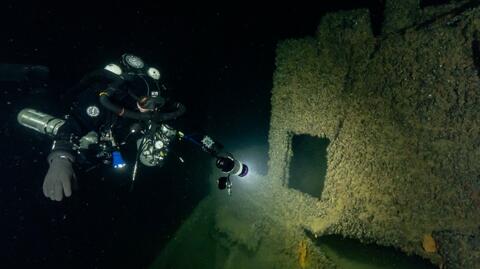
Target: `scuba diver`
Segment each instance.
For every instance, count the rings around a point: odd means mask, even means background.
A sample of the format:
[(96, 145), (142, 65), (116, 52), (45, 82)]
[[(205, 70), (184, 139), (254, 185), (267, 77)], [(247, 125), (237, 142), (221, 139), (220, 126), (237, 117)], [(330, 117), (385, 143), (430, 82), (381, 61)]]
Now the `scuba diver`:
[[(219, 153), (223, 146), (208, 136), (199, 134), (189, 135), (172, 127), (172, 123), (186, 112), (185, 106), (166, 97), (164, 93), (166, 87), (160, 86), (160, 72), (156, 67), (146, 65), (141, 58), (131, 54), (124, 54), (118, 62), (110, 63), (103, 68), (88, 74), (68, 92), (70, 109), (65, 118), (58, 118), (31, 108), (24, 108), (16, 118), (21, 125), (51, 137), (53, 141), (52, 149), (47, 158), (49, 168), (44, 178), (43, 189), (44, 195), (54, 201), (59, 201), (72, 195), (72, 188), (76, 183), (76, 170), (96, 167), (102, 164), (108, 164), (119, 170), (127, 165), (121, 153), (125, 145), (135, 140), (136, 155), (132, 171), (132, 187), (140, 164), (149, 167), (162, 167), (171, 150), (171, 144), (176, 140), (187, 141), (197, 146), (203, 151), (216, 158), (216, 166), (225, 174), (217, 182), (220, 189), (227, 189), (229, 194), (231, 190), (230, 175), (236, 175), (242, 177), (248, 173), (248, 167), (228, 153)], [(130, 125), (126, 133), (125, 125)]]

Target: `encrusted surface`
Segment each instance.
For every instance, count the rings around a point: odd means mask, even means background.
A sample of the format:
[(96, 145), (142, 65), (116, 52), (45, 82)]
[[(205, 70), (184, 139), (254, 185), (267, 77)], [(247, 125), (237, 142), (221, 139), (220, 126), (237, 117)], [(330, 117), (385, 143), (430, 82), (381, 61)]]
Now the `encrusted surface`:
[[(391, 14), (393, 2), (387, 5), (385, 33), (377, 38), (372, 35), (368, 10), (359, 10), (329, 14), (323, 17), (315, 36), (294, 40), (285, 40), (278, 45), (271, 104), (272, 108), (269, 141), (270, 146), (269, 172), (266, 178), (254, 175), (251, 184), (235, 184), (235, 194), (231, 199), (216, 193), (206, 201), (178, 233), (178, 238), (189, 239), (185, 231), (197, 226), (225, 257), (216, 259), (215, 268), (336, 268), (305, 235), (304, 229), (317, 235), (336, 234), (398, 248), (407, 253), (419, 255), (447, 268), (477, 268), (480, 263), (479, 239), (480, 206), (480, 103), (479, 56), (480, 8), (471, 0), (454, 5), (418, 10), (402, 11), (408, 18)], [(291, 139), (295, 133), (329, 138), (328, 166), (324, 189), (320, 200), (287, 187), (289, 164), (292, 156)], [(163, 255), (163, 260), (175, 261), (176, 253), (189, 244), (172, 241)], [(208, 227), (201, 226), (201, 217), (208, 219)], [(419, 1), (405, 1), (415, 6)]]

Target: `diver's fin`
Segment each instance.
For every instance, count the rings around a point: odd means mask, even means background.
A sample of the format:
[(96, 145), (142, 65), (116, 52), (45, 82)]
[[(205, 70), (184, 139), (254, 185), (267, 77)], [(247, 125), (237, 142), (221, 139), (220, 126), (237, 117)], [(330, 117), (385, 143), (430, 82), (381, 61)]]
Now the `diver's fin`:
[(39, 65), (12, 64), (0, 63), (0, 81), (9, 82), (46, 82), (49, 77), (49, 68), (45, 66)]

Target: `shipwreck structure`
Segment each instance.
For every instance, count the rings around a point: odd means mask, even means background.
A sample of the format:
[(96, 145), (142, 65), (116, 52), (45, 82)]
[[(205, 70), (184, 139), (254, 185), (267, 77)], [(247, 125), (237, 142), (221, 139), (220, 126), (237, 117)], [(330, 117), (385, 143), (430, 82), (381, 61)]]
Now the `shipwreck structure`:
[[(278, 46), (271, 101), (272, 109), (270, 126), (268, 175), (255, 177), (251, 183), (235, 184), (237, 194), (230, 197), (215, 193), (203, 201), (162, 253), (154, 267), (195, 268), (280, 268), (342, 268), (317, 243), (324, 235), (336, 235), (395, 248), (407, 254), (420, 256), (433, 265), (445, 268), (479, 268), (480, 264), (480, 5), (477, 1), (461, 1), (448, 5), (420, 8), (420, 0), (386, 1), (382, 31), (374, 36), (369, 10), (344, 11), (324, 15), (314, 36), (282, 41)], [(324, 178), (306, 175), (301, 179), (295, 178), (295, 159), (311, 149), (326, 152), (326, 165), (314, 162), (317, 158), (307, 158), (302, 169), (324, 173)], [(303, 137), (310, 140), (323, 139), (324, 144), (306, 143), (292, 146), (292, 141)]]

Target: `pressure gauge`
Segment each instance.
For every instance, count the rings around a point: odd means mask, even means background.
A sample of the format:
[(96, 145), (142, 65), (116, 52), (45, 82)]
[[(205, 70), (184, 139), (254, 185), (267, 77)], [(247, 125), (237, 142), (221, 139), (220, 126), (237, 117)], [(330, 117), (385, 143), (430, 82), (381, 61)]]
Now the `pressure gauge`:
[(133, 68), (138, 69), (142, 68), (144, 67), (144, 63), (142, 59), (136, 56), (129, 54), (124, 54), (123, 56), (123, 60), (125, 64)]
[(155, 80), (159, 80), (160, 78), (160, 74), (159, 70), (153, 67), (150, 67), (147, 72), (149, 76)]

